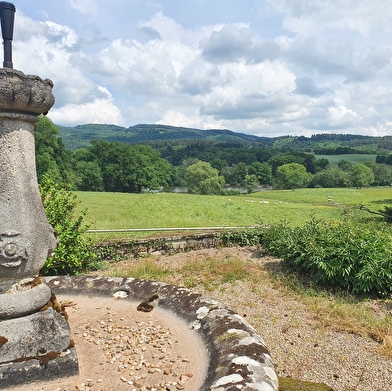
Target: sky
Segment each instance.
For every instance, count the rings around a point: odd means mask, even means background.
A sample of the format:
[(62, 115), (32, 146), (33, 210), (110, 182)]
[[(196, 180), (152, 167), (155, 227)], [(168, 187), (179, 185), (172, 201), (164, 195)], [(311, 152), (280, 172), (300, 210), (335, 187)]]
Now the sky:
[(69, 126), (90, 123), (114, 124), (127, 127), (138, 124), (160, 124), (207, 129), (224, 129), (260, 136), (305, 135), (328, 133), (360, 134), (374, 136), (392, 135), (392, 2), (383, 0), (144, 0), (11, 0), (16, 7), (13, 47), (13, 67), (25, 73), (51, 79), (54, 83), (55, 104), (48, 115), (56, 125)]

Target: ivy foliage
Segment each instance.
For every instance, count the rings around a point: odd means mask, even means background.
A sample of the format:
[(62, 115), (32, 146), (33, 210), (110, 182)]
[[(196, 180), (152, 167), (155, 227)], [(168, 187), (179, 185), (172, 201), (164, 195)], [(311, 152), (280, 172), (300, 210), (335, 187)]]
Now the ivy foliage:
[(89, 227), (83, 223), (87, 211), (82, 211), (80, 215), (76, 215), (75, 211), (79, 202), (76, 195), (59, 186), (51, 179), (44, 177), (40, 184), (40, 194), (48, 220), (54, 229), (57, 236), (58, 244), (53, 256), (48, 258), (41, 272), (44, 275), (72, 275), (79, 274), (92, 266), (95, 258), (91, 242), (83, 235)]
[(391, 293), (392, 287), (392, 240), (391, 229), (387, 224), (381, 225), (376, 223), (364, 225), (355, 223), (350, 217), (345, 217), (342, 221), (335, 223), (318, 220), (312, 217), (303, 227), (290, 228), (286, 221), (263, 231), (262, 243), (268, 253), (283, 259), (284, 263), (292, 269), (307, 276), (315, 283), (319, 285), (339, 288), (358, 294), (375, 294), (379, 296), (385, 296)]

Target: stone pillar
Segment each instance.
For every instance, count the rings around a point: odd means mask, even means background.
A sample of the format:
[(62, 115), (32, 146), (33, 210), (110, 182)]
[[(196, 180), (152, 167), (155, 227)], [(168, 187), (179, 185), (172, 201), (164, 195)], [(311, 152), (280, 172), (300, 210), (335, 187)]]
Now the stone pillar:
[[(31, 286), (32, 282), (56, 246), (56, 241), (52, 227), (48, 223), (39, 194), (36, 172), (35, 160), (34, 123), (38, 121), (37, 115), (48, 112), (54, 102), (52, 91), (53, 83), (49, 80), (43, 80), (36, 76), (26, 76), (22, 72), (3, 67), (0, 71), (0, 231), (0, 318), (9, 318), (21, 316), (35, 311), (47, 303), (50, 298), (50, 290), (41, 285)], [(23, 300), (26, 290), (30, 290), (27, 301)]]
[(40, 197), (36, 173), (35, 156), (34, 125), (38, 120), (38, 115), (48, 112), (54, 102), (52, 91), (53, 84), (49, 79), (43, 80), (37, 76), (31, 76), (10, 68), (0, 68), (0, 321), (0, 388), (33, 380), (64, 376), (78, 372), (76, 354), (72, 346), (68, 321), (49, 305), (52, 296), (50, 288), (38, 278), (39, 272), (56, 247), (56, 240), (53, 229), (48, 222)]

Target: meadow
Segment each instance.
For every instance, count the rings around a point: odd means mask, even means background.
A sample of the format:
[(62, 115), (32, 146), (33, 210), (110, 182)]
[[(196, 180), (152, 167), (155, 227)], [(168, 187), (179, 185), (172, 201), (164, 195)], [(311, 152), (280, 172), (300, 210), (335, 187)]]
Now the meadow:
[(315, 155), (316, 159), (322, 159), (322, 158), (326, 159), (333, 165), (337, 165), (337, 163), (341, 160), (349, 161), (350, 162), (356, 164), (354, 163), (359, 163), (370, 162), (375, 163), (377, 155), (373, 154), (351, 154), (329, 155), (321, 155), (317, 154)]
[(87, 209), (85, 220), (90, 226), (90, 230), (97, 230), (171, 228), (215, 227), (250, 226), (278, 223), (285, 219), (292, 225), (301, 225), (313, 215), (317, 218), (337, 221), (350, 210), (362, 220), (372, 219), (376, 216), (357, 209), (360, 204), (376, 211), (392, 203), (392, 187), (374, 187), (360, 189), (317, 189), (275, 190), (236, 196), (212, 196), (169, 193), (144, 193), (138, 194), (124, 193), (76, 192), (79, 202), (79, 210)]

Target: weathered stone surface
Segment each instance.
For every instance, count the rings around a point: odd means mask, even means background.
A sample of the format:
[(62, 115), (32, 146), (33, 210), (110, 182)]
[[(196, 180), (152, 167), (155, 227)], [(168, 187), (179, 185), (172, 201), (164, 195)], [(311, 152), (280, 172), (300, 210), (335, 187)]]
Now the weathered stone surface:
[[(129, 241), (127, 240), (116, 242), (115, 246), (109, 242), (103, 242), (99, 245), (103, 247), (111, 246), (113, 252), (125, 257), (137, 257), (143, 254), (162, 254), (183, 252), (193, 250), (205, 248), (215, 248), (222, 244), (220, 237), (222, 230), (215, 230), (204, 233), (198, 232), (196, 233), (171, 236), (167, 236), (155, 239), (147, 239), (143, 238)], [(88, 232), (95, 232), (94, 229)]]
[(58, 378), (76, 375), (79, 371), (76, 351), (73, 347), (62, 354), (62, 355), (45, 363), (43, 363), (36, 359), (33, 359), (28, 361), (9, 364), (4, 364), (0, 365), (0, 389), (11, 389), (11, 387), (32, 382), (43, 381), (47, 381)]
[(10, 69), (0, 69), (0, 216), (0, 293), (7, 291), (11, 286), (23, 278), (36, 276), (55, 247), (56, 241), (53, 231), (47, 220), (39, 193), (35, 162), (34, 131), (34, 123), (37, 119), (36, 115), (48, 110), (55, 101), (51, 92), (52, 85), (51, 81), (43, 81), (36, 76), (26, 76), (21, 72)]
[(29, 289), (13, 292), (0, 294), (0, 319), (7, 319), (21, 317), (37, 311), (45, 305), (50, 300), (51, 294), (50, 288), (44, 284), (40, 284)]
[(206, 380), (199, 391), (230, 391), (236, 389), (251, 391), (278, 391), (278, 381), (268, 349), (262, 339), (250, 325), (240, 316), (218, 302), (186, 289), (163, 283), (138, 279), (126, 278), (91, 277), (62, 277), (45, 277), (45, 281), (54, 292), (70, 295), (76, 295), (85, 294), (97, 296), (112, 296), (118, 291), (125, 300), (143, 301), (150, 297), (158, 296), (158, 306), (175, 314), (187, 322), (189, 327), (199, 333), (209, 354), (209, 362)]
[(42, 80), (39, 76), (31, 75), (26, 75), (22, 72), (14, 69), (6, 68), (0, 68), (0, 111), (13, 111), (37, 115), (45, 113), (53, 106), (55, 99), (53, 94), (52, 94), (53, 82), (48, 79)]
[(7, 320), (0, 322), (0, 359), (0, 364), (8, 363), (14, 361), (27, 360), (35, 358), (45, 360), (48, 354), (52, 352), (59, 354), (68, 349), (70, 345), (70, 330), (69, 325), (65, 318), (50, 308), (48, 310), (20, 318)]

